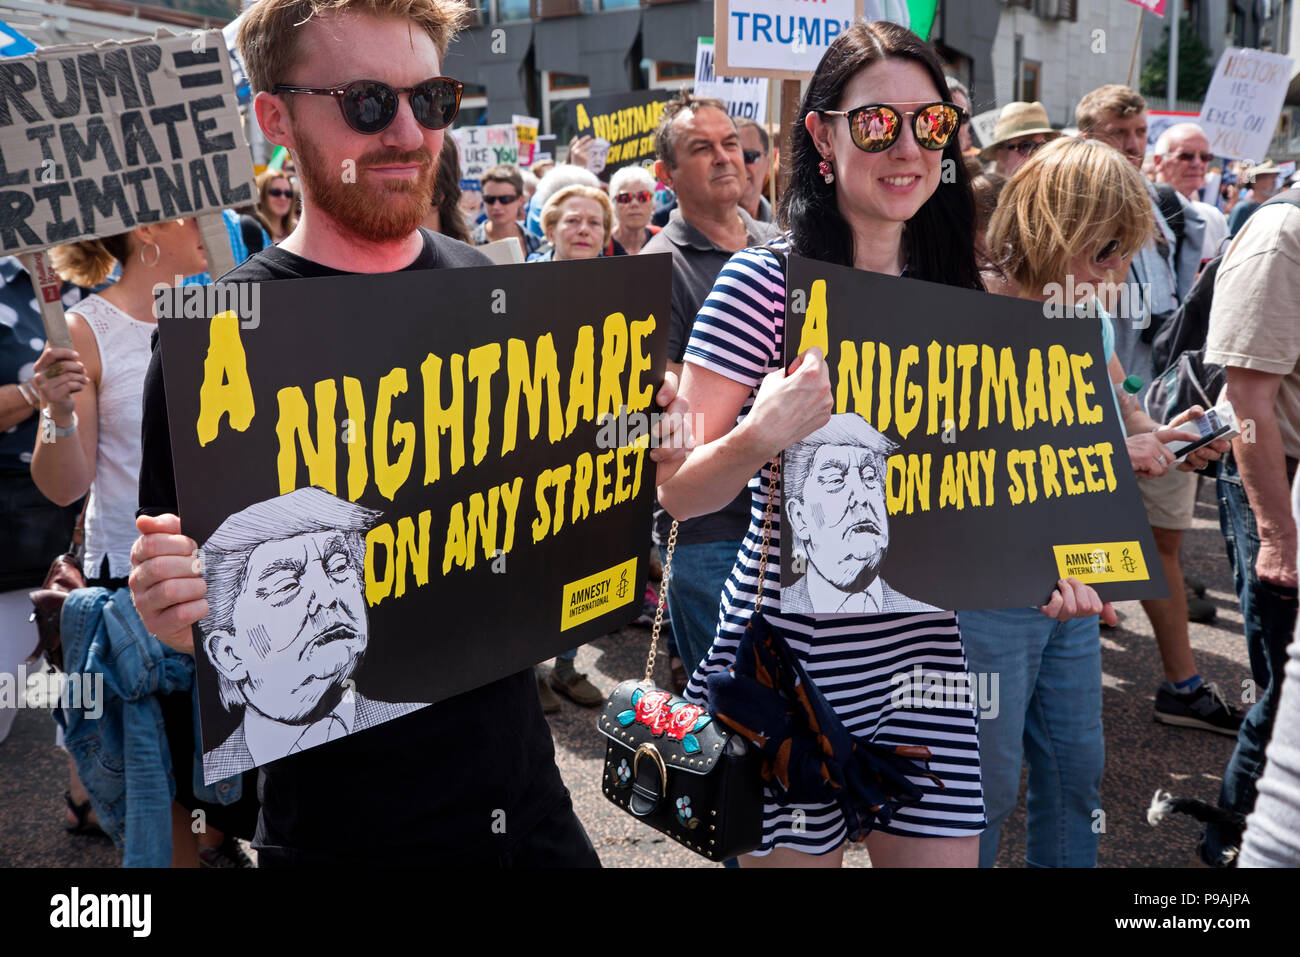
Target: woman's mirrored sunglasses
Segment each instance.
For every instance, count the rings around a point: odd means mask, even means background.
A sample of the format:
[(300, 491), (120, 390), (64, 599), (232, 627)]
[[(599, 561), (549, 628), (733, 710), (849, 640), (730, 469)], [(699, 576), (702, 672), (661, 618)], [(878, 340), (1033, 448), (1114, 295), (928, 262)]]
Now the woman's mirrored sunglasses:
[(457, 115), (464, 87), (459, 80), (440, 76), (431, 78), (411, 88), (394, 88), (383, 82), (371, 80), (358, 80), (341, 87), (329, 88), (312, 88), (280, 84), (273, 88), (275, 94), (287, 93), (329, 95), (337, 100), (344, 118), (349, 127), (362, 134), (377, 134), (387, 128), (397, 116), (400, 94), (408, 92), (414, 116), (421, 125), (430, 130), (440, 130), (450, 125)]
[(954, 104), (940, 101), (923, 106), (914, 111), (901, 111), (884, 104), (870, 104), (846, 111), (828, 110), (817, 111), (824, 116), (845, 116), (849, 122), (851, 137), (858, 149), (871, 153), (884, 151), (896, 142), (901, 132), (904, 117), (911, 117), (913, 133), (918, 144), (927, 150), (943, 150), (955, 136), (960, 126), (967, 118), (965, 112)]

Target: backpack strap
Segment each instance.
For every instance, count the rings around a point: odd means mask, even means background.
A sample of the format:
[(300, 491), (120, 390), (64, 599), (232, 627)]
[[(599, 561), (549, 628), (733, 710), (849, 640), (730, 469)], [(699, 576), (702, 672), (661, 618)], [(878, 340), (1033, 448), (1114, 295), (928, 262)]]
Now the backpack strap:
[(1300, 207), (1300, 188), (1292, 188), (1276, 195), (1265, 202), (1261, 206), (1286, 204), (1298, 207)]
[(1167, 183), (1156, 183), (1156, 204), (1160, 209), (1160, 215), (1165, 217), (1165, 221), (1174, 235), (1174, 264), (1176, 269), (1178, 264), (1178, 255), (1183, 249), (1183, 235), (1187, 233), (1187, 220), (1183, 216), (1183, 205), (1178, 198), (1178, 191)]

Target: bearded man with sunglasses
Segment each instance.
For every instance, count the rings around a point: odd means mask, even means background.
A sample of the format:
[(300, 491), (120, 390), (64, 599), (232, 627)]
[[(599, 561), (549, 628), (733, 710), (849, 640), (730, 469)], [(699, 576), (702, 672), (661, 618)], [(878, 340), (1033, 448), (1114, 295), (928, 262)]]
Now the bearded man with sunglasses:
[[(460, 82), (439, 76), (447, 42), (466, 17), (461, 0), (359, 0), (260, 0), (245, 13), (238, 43), (254, 89), (257, 118), (268, 139), (293, 151), (302, 182), (303, 212), (299, 227), (282, 245), (264, 250), (224, 277), (232, 281), (257, 281), (487, 265), (487, 258), (465, 245), (418, 227), (431, 205), (437, 158), (460, 101)], [(263, 866), (342, 865), (582, 866), (599, 864), (560, 777), (530, 669), (367, 730), (273, 762), (260, 771), (261, 814), (254, 843)], [(205, 583), (192, 569), (195, 543), (183, 533), (177, 507), (160, 362), (155, 350), (145, 384), (139, 531), (132, 553), (132, 596), (149, 631), (174, 649), (193, 652), (192, 626), (208, 612)]]

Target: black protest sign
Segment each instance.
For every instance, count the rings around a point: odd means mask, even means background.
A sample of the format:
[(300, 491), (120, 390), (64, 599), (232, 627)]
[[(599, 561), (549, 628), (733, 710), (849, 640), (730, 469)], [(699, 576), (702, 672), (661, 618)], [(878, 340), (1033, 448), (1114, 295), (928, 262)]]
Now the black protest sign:
[(572, 101), (569, 107), (571, 121), (579, 136), (589, 135), (610, 143), (605, 159), (605, 166), (599, 175), (604, 180), (621, 167), (631, 165), (651, 167), (655, 158), (654, 132), (665, 108), (676, 94), (659, 89), (599, 96)]
[[(185, 532), (200, 545), (211, 613), (195, 631), (205, 756), (212, 779), (286, 753), (282, 733), (255, 739), (246, 710), (293, 727), (322, 720), (340, 698), (357, 702), (341, 721), (352, 731), (502, 678), (615, 629), (640, 614), (655, 471), (647, 449), (653, 395), (664, 374), (671, 259), (653, 255), (579, 262), (316, 278), (239, 286), (239, 296), (196, 291), (198, 318), (162, 318), (160, 334), (179, 507)], [(328, 739), (304, 732), (303, 748)]]
[(1028, 606), (1047, 602), (1058, 579), (1071, 576), (1094, 587), (1105, 600), (1165, 597), (1167, 589), (1127, 452), (1104, 357), (1101, 319), (1084, 313), (1057, 318), (1042, 304), (790, 257), (785, 348), (787, 364), (812, 344), (825, 350), (835, 404), (831, 422), (782, 455), (782, 610), (801, 614)]
[(124, 232), (140, 224), (197, 215), (253, 201), (253, 171), (238, 112), (228, 52), (219, 30), (182, 36), (57, 47), (0, 62), (0, 254), (13, 255), (73, 241)]

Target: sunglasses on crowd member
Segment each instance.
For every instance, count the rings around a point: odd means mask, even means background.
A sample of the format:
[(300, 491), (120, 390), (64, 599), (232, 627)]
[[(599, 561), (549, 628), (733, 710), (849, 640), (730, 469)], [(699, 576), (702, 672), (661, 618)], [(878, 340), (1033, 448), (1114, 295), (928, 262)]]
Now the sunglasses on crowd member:
[(763, 154), (761, 150), (744, 150), (743, 153), (744, 163), (747, 165), (751, 165), (755, 163), (761, 158)]
[(644, 203), (648, 202), (652, 199), (653, 195), (650, 191), (643, 190), (632, 192), (621, 192), (615, 196), (616, 202), (621, 205), (625, 205), (635, 201)]
[(1183, 150), (1167, 154), (1169, 158), (1185, 162), (1189, 162), (1198, 159), (1202, 162), (1208, 164), (1213, 160), (1214, 154), (1210, 152), (1199, 152)]
[(520, 194), (513, 194), (511, 195), (483, 195), (483, 202), (487, 205), (503, 204), (507, 205), (516, 201), (520, 198)]
[(1046, 141), (1041, 142), (1033, 141), (1024, 141), (1014, 144), (1002, 144), (1000, 148), (1017, 153), (1023, 157), (1027, 157), (1031, 155), (1041, 147), (1046, 145)]
[(846, 111), (818, 110), (822, 116), (845, 116), (849, 122), (851, 138), (858, 148), (869, 153), (881, 152), (891, 147), (897, 140), (901, 132), (903, 117), (911, 117), (913, 132), (918, 144), (925, 149), (935, 151), (944, 149), (956, 135), (961, 124), (966, 118), (965, 112), (952, 103), (940, 101), (923, 106), (917, 110), (904, 112), (883, 104), (870, 104)]
[(290, 189), (285, 189), (273, 187), (266, 190), (267, 195), (271, 197), (292, 199), (294, 196), (294, 192)]
[(1094, 259), (1096, 264), (1100, 264), (1104, 263), (1113, 257), (1119, 252), (1120, 246), (1120, 240), (1116, 239), (1111, 239), (1096, 255)]
[(400, 94), (409, 93), (413, 115), (421, 125), (430, 130), (440, 130), (450, 125), (457, 115), (464, 87), (463, 83), (451, 77), (432, 77), (410, 88), (395, 88), (383, 82), (371, 80), (358, 80), (341, 87), (327, 88), (312, 88), (280, 84), (273, 89), (274, 94), (288, 93), (330, 95), (337, 100), (346, 123), (355, 131), (367, 135), (381, 133), (397, 116)]

